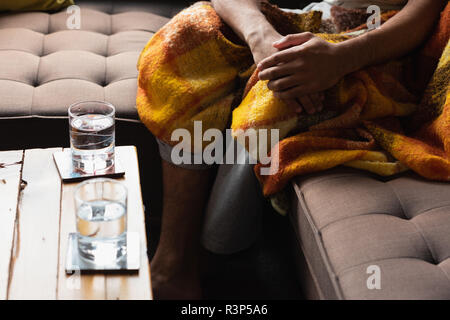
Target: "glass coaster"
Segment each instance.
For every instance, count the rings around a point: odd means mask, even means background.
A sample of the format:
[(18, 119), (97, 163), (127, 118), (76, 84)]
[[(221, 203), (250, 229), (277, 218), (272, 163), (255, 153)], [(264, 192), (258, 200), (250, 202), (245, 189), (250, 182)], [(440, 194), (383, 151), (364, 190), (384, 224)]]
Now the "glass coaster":
[(73, 182), (80, 181), (94, 177), (103, 177), (116, 178), (124, 176), (125, 171), (120, 164), (116, 157), (114, 165), (109, 168), (108, 169), (93, 173), (85, 173), (81, 171), (77, 170), (73, 167), (71, 149), (66, 149), (66, 150), (53, 153), (53, 157), (57, 167), (60, 176), (63, 182)]
[(67, 274), (72, 274), (76, 272), (129, 272), (131, 273), (139, 271), (140, 265), (140, 244), (139, 233), (135, 232), (127, 232), (127, 254), (122, 259), (118, 260), (113, 263), (105, 265), (104, 264), (100, 265), (95, 263), (80, 256), (78, 249), (77, 233), (69, 233), (69, 241), (67, 250), (66, 263), (65, 269)]

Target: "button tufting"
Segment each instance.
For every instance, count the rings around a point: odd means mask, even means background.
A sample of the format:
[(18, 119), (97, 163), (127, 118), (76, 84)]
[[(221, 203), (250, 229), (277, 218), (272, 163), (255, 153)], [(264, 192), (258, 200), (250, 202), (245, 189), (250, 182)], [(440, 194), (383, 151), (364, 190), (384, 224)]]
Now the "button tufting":
[[(411, 172), (389, 181), (383, 181), (361, 171), (345, 168), (337, 168), (328, 171), (299, 178), (295, 183), (296, 193), (301, 204), (296, 213), (298, 229), (302, 231), (298, 235), (308, 261), (314, 271), (321, 276), (321, 287), (326, 288), (326, 274), (332, 279), (335, 273), (338, 277), (334, 287), (338, 296), (347, 299), (450, 299), (450, 184), (426, 180)], [(376, 266), (381, 272), (381, 290), (368, 290), (366, 283), (369, 276), (367, 268)], [(317, 238), (307, 236), (314, 233)]]
[[(81, 30), (68, 30), (66, 24), (69, 14), (64, 10), (52, 14), (37, 12), (0, 16), (0, 80), (5, 90), (1, 90), (0, 109), (0, 117), (12, 115), (64, 115), (70, 101), (86, 99), (102, 100), (108, 98), (116, 105), (119, 117), (133, 119), (138, 119), (135, 105), (137, 73), (136, 64), (140, 52), (151, 37), (169, 19), (150, 13), (155, 4), (128, 2), (128, 12), (126, 4), (115, 8), (110, 4), (92, 3), (88, 1), (80, 1), (76, 3), (81, 7)], [(20, 90), (25, 91), (22, 96)]]

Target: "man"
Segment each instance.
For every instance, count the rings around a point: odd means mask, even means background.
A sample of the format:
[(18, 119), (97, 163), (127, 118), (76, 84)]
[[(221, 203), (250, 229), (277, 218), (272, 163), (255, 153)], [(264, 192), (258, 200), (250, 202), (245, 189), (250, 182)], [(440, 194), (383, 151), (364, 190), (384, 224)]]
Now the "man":
[[(400, 12), (379, 28), (347, 41), (336, 44), (331, 44), (309, 33), (294, 34), (283, 37), (270, 25), (260, 10), (261, 0), (213, 0), (212, 4), (221, 17), (250, 48), (257, 66), (260, 70), (259, 79), (269, 80), (268, 87), (278, 97), (295, 107), (298, 112), (314, 113), (322, 109), (321, 92), (331, 87), (347, 74), (373, 64), (379, 63), (402, 56), (418, 46), (426, 39), (446, 2), (442, 0), (350, 0), (346, 1), (328, 0), (324, 3), (366, 8), (370, 5), (379, 5), (381, 9), (402, 8)], [(156, 298), (181, 299), (193, 299), (201, 297), (199, 266), (200, 241), (203, 227), (203, 244), (207, 249), (219, 253), (228, 253), (242, 249), (251, 244), (252, 234), (239, 227), (253, 223), (250, 218), (259, 214), (258, 203), (258, 193), (252, 187), (252, 173), (248, 166), (221, 166), (211, 194), (215, 171), (208, 165), (175, 165), (171, 163), (170, 146), (159, 141), (163, 172), (163, 218), (160, 242), (152, 263), (152, 280)], [(228, 241), (221, 241), (225, 236)]]

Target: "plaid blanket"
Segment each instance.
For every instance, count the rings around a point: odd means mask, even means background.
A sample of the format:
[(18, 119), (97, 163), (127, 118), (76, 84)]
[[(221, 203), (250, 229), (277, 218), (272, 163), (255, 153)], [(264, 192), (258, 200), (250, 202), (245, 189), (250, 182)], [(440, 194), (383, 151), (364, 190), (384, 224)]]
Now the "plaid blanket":
[[(251, 51), (238, 40), (231, 30), (223, 23), (209, 3), (200, 2), (182, 11), (152, 37), (141, 54), (138, 64), (139, 74), (137, 100), (137, 107), (141, 120), (156, 137), (172, 145), (171, 136), (174, 129), (183, 128), (194, 133), (194, 121), (202, 121), (203, 131), (210, 128), (225, 129), (232, 114), (231, 127), (235, 138), (250, 129), (280, 129), (280, 142), (272, 151), (270, 164), (256, 164), (255, 172), (267, 197), (278, 192), (295, 176), (323, 170), (342, 165), (370, 171), (383, 176), (392, 175), (410, 169), (428, 179), (450, 181), (450, 102), (449, 89), (450, 61), (449, 28), (450, 22), (449, 5), (444, 11), (433, 35), (421, 49), (402, 59), (364, 69), (346, 76), (336, 85), (325, 92), (324, 112), (314, 115), (298, 114), (282, 101), (274, 97), (264, 81), (258, 81), (254, 72), (243, 91), (243, 85), (254, 69)], [(321, 14), (317, 12), (298, 15), (284, 12), (268, 4), (264, 4), (261, 11), (282, 35), (308, 31), (317, 33), (321, 23)], [(316, 34), (329, 42), (344, 41), (350, 37), (343, 34)], [(273, 168), (272, 174), (260, 175), (261, 167)], [(232, 109), (236, 100), (239, 106)]]

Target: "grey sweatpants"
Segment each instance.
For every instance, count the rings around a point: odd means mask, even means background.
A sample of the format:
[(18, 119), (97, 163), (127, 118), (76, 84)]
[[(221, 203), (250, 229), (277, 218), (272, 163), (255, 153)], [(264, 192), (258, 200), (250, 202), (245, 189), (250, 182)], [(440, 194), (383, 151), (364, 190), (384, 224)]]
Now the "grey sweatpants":
[[(247, 248), (253, 244), (261, 230), (261, 215), (263, 208), (263, 197), (257, 180), (254, 173), (252, 164), (220, 164), (217, 173), (210, 195), (206, 211), (202, 235), (202, 244), (209, 251), (220, 254), (230, 254)], [(233, 139), (223, 139), (229, 142), (225, 149), (235, 148), (235, 160), (245, 156), (248, 161), (248, 153), (243, 147), (237, 147), (237, 142)], [(158, 140), (160, 154), (162, 159), (173, 164), (171, 157), (172, 147), (164, 142)], [(179, 164), (178, 166), (188, 169), (195, 170), (211, 169), (211, 165), (201, 164)]]

